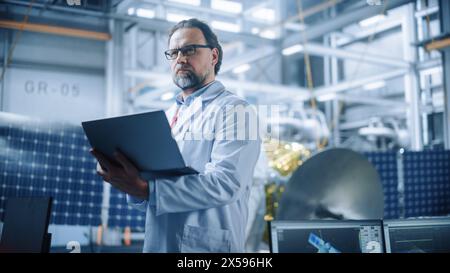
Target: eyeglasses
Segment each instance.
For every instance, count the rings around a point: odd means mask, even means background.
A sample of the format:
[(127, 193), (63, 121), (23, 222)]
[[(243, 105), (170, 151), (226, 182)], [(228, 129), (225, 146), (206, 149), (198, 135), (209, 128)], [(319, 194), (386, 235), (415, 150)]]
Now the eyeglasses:
[(164, 52), (167, 59), (169, 60), (173, 60), (177, 58), (179, 53), (180, 52), (181, 52), (183, 56), (191, 56), (195, 54), (197, 48), (208, 48), (212, 49), (213, 47), (209, 45), (205, 45), (191, 44), (193, 45), (189, 45), (176, 49), (171, 49)]

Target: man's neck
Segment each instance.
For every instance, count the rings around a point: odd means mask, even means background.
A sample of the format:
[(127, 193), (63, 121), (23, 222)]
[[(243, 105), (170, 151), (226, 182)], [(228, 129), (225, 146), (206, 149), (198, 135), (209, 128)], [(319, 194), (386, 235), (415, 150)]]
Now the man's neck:
[(187, 97), (195, 92), (200, 89), (214, 81), (214, 79), (211, 80), (203, 84), (199, 87), (198, 88), (194, 88), (183, 90), (182, 95), (184, 101)]

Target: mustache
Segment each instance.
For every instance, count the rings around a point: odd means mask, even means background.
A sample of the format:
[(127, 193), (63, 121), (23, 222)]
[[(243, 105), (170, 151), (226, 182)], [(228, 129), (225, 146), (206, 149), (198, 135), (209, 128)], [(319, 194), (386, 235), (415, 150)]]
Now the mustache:
[(181, 70), (183, 70), (192, 71), (192, 70), (189, 65), (187, 65), (177, 64), (175, 67), (175, 71), (176, 73)]

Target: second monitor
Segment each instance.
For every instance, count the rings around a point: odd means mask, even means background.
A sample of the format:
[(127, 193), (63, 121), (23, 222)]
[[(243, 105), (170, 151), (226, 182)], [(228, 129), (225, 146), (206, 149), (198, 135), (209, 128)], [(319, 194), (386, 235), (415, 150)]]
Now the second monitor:
[(307, 221), (273, 221), (269, 223), (270, 229), (271, 249), (273, 253), (350, 253), (384, 253), (383, 232), (381, 220), (351, 220), (345, 221), (323, 220), (309, 220)]

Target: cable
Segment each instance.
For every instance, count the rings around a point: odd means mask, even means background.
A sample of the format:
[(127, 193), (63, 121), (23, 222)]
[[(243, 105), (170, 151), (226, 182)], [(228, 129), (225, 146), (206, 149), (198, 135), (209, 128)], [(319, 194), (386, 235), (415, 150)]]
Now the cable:
[[(304, 53), (304, 59), (307, 77), (307, 87), (311, 94), (311, 98), (310, 101), (311, 107), (313, 110), (317, 110), (317, 105), (316, 100), (313, 94), (313, 90), (314, 86), (311, 67), (310, 58), (310, 57), (306, 48), (307, 43), (307, 39), (305, 30), (302, 30), (300, 33), (302, 37), (304, 48), (305, 48)], [(305, 26), (304, 15), (302, 5), (302, 0), (297, 0), (298, 12), (298, 18), (300, 19), (300, 23)], [(316, 140), (316, 145), (319, 150), (323, 148), (320, 137)], [(329, 2), (335, 2), (333, 0)]]

